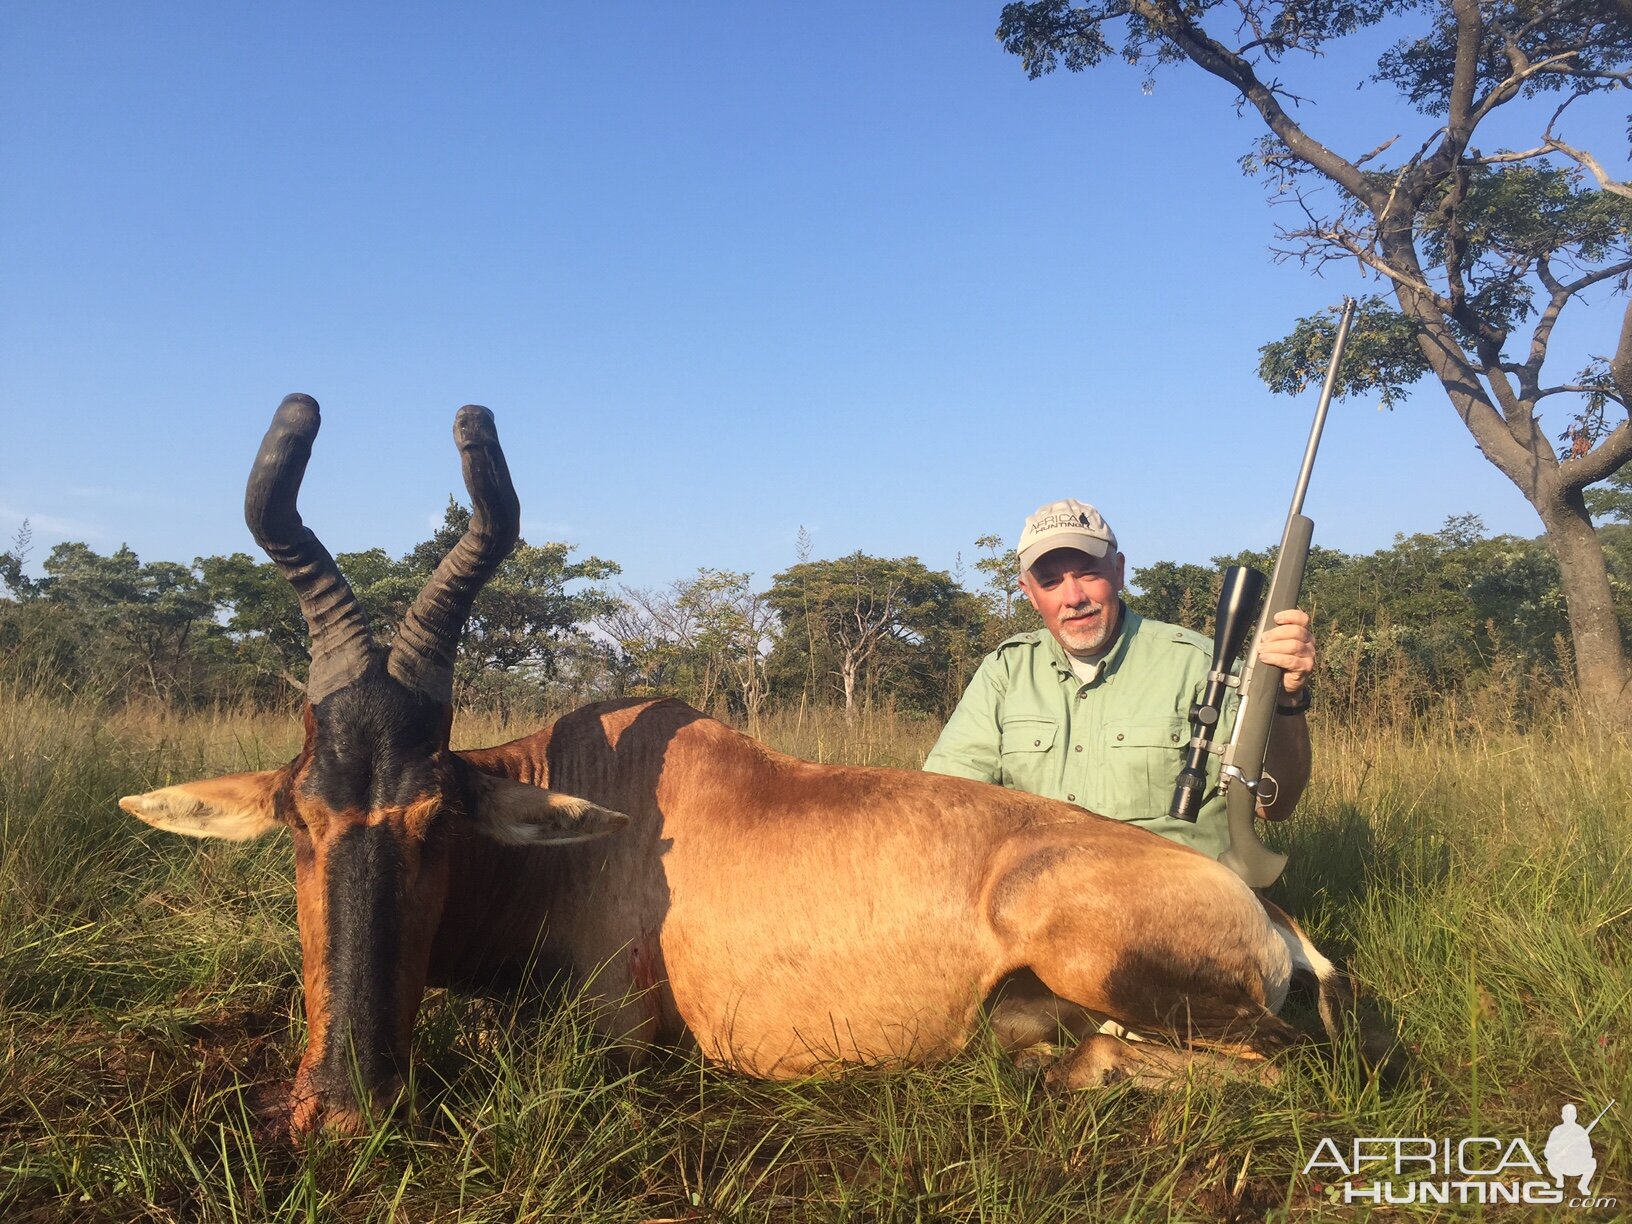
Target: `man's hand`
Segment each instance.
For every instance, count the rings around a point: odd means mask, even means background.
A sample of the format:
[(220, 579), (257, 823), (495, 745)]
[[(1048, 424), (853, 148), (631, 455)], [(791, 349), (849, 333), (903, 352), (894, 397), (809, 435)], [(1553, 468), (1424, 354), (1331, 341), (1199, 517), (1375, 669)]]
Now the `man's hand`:
[(1286, 695), (1296, 695), (1305, 687), (1315, 667), (1316, 655), (1314, 640), (1309, 628), (1311, 618), (1300, 609), (1290, 609), (1276, 614), (1274, 625), (1266, 630), (1259, 645), (1258, 659), (1263, 663), (1283, 669), (1282, 688)]

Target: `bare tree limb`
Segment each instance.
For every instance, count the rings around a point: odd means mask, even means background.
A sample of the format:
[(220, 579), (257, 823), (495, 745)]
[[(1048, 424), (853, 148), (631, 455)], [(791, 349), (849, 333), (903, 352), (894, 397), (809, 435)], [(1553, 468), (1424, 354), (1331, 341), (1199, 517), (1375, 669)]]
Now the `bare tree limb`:
[(1130, 10), (1164, 33), (1200, 68), (1235, 86), (1292, 154), (1321, 172), (1369, 206), (1377, 201), (1377, 195), (1356, 166), (1311, 136), (1284, 110), (1273, 90), (1257, 77), (1252, 65), (1215, 41), (1170, 0), (1128, 0)]
[(1618, 394), (1600, 385), (1584, 384), (1565, 384), (1537, 390), (1532, 398), (1538, 400), (1560, 394), (1588, 394), (1601, 395), (1623, 407), (1628, 407)]
[(1566, 285), (1561, 286), (1563, 291), (1572, 295), (1602, 281), (1632, 272), (1632, 259), (1627, 259), (1613, 265), (1609, 265), (1585, 274)]
[(1578, 56), (1579, 50), (1572, 50), (1528, 65), (1522, 70), (1498, 83), (1478, 106), (1472, 120), (1473, 127), (1484, 120), (1491, 112), (1515, 98), (1523, 84), (1531, 78), (1542, 73), (1551, 73), (1561, 75), (1577, 75), (1560, 68), (1563, 63)]
[(1632, 419), (1621, 423), (1596, 447), (1584, 455), (1566, 460), (1559, 465), (1558, 479), (1568, 489), (1580, 489), (1608, 477), (1621, 468), (1632, 456)]
[(1545, 147), (1568, 156), (1590, 172), (1603, 190), (1627, 198), (1632, 198), (1632, 184), (1624, 183), (1611, 179), (1599, 162), (1589, 153), (1575, 148), (1554, 137), (1549, 136), (1545, 142)]

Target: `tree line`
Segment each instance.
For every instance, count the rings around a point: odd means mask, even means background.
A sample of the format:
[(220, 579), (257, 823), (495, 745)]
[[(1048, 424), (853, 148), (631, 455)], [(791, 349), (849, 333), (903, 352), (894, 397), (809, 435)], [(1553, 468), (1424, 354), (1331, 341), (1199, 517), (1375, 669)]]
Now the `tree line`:
[[(520, 543), (476, 601), (458, 656), (456, 684), (460, 702), (509, 714), (537, 714), (605, 696), (670, 694), (753, 727), (766, 711), (794, 705), (894, 709), (941, 717), (950, 711), (983, 655), (1012, 634), (1038, 628), (1036, 616), (1015, 587), (1015, 556), (997, 534), (979, 538), (971, 565), (936, 571), (912, 556), (812, 559), (809, 537), (801, 532), (792, 564), (760, 585), (748, 573), (708, 568), (655, 589), (616, 584), (619, 566), (561, 543)], [(292, 591), (271, 564), (240, 552), (192, 562), (143, 561), (127, 546), (103, 555), (80, 541), (54, 545), (35, 578), (27, 572), (31, 543), (26, 526), (0, 561), (0, 673), (11, 683), (40, 682), (113, 702), (148, 700), (192, 708), (224, 704), (281, 707), (298, 700), (307, 668), (307, 632)], [(1339, 711), (1375, 707), (1384, 688), (1392, 705), (1422, 713), (1443, 697), (1499, 683), (1518, 706), (1570, 691), (1574, 668), (1558, 563), (1544, 540), (1489, 534), (1477, 516), (1463, 515), (1367, 555), (1316, 547), (1309, 561), (1303, 604), (1314, 614), (1322, 659), (1316, 683), (1322, 704)], [(440, 529), (398, 558), (377, 547), (336, 558), (384, 642), (438, 561), (464, 530), (470, 512), (451, 499)], [(1213, 558), (1208, 565), (1162, 561), (1132, 568), (1127, 603), (1139, 613), (1209, 632), (1224, 565), (1272, 566), (1272, 549)], [(1622, 626), (1632, 631), (1632, 481), (1620, 475), (1593, 500)]]

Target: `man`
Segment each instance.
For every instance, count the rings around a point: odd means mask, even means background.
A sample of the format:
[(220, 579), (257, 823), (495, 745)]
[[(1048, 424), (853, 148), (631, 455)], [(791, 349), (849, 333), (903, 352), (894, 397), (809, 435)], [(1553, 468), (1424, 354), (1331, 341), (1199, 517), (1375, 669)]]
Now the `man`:
[[(1027, 520), (1019, 541), (1020, 586), (1047, 630), (1010, 637), (983, 661), (927, 759), (923, 769), (1000, 784), (1075, 803), (1105, 816), (1128, 821), (1217, 857), (1229, 847), (1225, 802), (1215, 793), (1194, 825), (1166, 816), (1191, 732), (1189, 708), (1200, 697), (1211, 663), (1212, 643), (1197, 632), (1140, 617), (1121, 601), (1126, 566), (1114, 534), (1094, 506), (1070, 499), (1046, 504)], [(1307, 613), (1291, 610), (1279, 614), (1259, 647), (1260, 660), (1285, 669), (1265, 765), (1279, 786), (1271, 807), (1259, 807), (1260, 817), (1285, 819), (1307, 783), (1310, 767), (1307, 683), (1316, 661)], [(1235, 703), (1231, 697), (1214, 742), (1225, 743), (1233, 726)], [(1217, 785), (1217, 757), (1209, 765), (1209, 781)]]

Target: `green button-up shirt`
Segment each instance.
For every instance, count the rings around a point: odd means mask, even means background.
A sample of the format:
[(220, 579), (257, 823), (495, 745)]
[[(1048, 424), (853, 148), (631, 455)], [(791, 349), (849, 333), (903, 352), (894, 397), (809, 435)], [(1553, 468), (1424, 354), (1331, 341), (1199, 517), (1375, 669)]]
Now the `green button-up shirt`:
[[(1225, 802), (1217, 794), (1207, 801), (1194, 825), (1166, 816), (1191, 732), (1189, 708), (1201, 696), (1211, 664), (1212, 642), (1191, 630), (1139, 617), (1124, 606), (1118, 639), (1088, 682), (1079, 682), (1062, 647), (1047, 630), (1015, 635), (984, 659), (924, 764), (926, 770), (989, 782), (1071, 802), (1095, 812), (1138, 825), (1216, 857), (1229, 847)], [(1236, 700), (1232, 689), (1213, 742), (1226, 743), (1233, 726)], [(1209, 757), (1209, 785), (1218, 785), (1218, 757)]]

